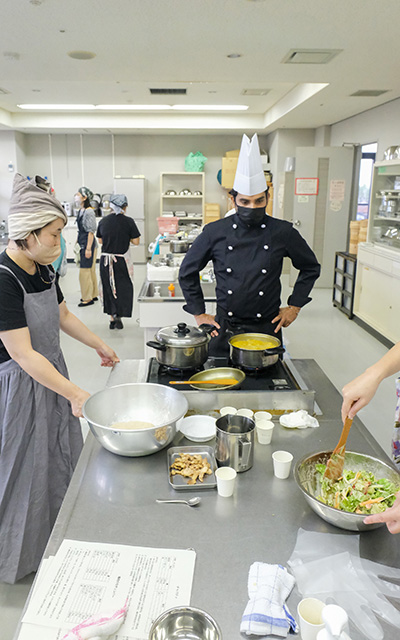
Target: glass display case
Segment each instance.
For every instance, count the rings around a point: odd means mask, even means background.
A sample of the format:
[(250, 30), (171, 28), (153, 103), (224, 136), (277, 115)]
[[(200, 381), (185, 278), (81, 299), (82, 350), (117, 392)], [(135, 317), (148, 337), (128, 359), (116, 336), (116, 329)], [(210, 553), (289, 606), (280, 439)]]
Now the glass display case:
[(374, 165), (370, 204), (368, 235), (368, 242), (396, 249), (400, 251), (400, 159), (395, 160), (376, 162)]

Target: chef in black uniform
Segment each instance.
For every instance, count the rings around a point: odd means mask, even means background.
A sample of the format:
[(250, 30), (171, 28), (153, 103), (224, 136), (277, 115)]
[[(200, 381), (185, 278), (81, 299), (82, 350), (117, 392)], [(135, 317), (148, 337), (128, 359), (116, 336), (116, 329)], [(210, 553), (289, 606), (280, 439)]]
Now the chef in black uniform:
[[(209, 346), (210, 355), (226, 357), (229, 353), (228, 339), (234, 334), (246, 332), (266, 333), (281, 338), (281, 329), (290, 325), (296, 318), (302, 307), (311, 300), (309, 294), (320, 273), (320, 266), (313, 251), (290, 222), (270, 217), (266, 213), (268, 191), (262, 166), (257, 135), (251, 140), (244, 134), (239, 157), (233, 192), (236, 210), (235, 214), (206, 225), (187, 253), (179, 270), (179, 280), (186, 303), (183, 309), (193, 315), (198, 325), (204, 323), (216, 325)], [(216, 281), (217, 311), (215, 317), (205, 312), (204, 300), (200, 284), (199, 273), (212, 259)], [(286, 307), (281, 307), (281, 276), (284, 257), (289, 257), (299, 273)]]

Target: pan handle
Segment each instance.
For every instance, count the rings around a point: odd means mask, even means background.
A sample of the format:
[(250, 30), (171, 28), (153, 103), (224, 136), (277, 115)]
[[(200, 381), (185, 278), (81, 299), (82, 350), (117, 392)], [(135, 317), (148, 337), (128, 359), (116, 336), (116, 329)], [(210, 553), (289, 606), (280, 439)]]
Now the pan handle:
[(216, 326), (211, 324), (203, 323), (197, 327), (205, 333), (208, 334), (215, 330), (218, 330)]
[(166, 345), (160, 343), (155, 341), (150, 341), (146, 342), (147, 347), (148, 346), (162, 352), (166, 351), (167, 349)]
[(285, 352), (285, 348), (283, 346), (279, 346), (274, 348), (264, 350), (263, 353), (263, 355), (269, 356), (270, 355), (276, 355), (281, 354)]

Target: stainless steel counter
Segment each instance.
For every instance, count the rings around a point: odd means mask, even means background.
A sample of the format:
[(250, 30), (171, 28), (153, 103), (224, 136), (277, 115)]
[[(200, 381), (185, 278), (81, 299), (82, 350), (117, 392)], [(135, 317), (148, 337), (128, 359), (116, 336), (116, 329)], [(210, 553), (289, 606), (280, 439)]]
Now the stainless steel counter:
[[(240, 620), (247, 601), (247, 578), (250, 565), (255, 561), (286, 564), (295, 544), (298, 527), (313, 531), (334, 533), (345, 536), (355, 534), (331, 527), (308, 508), (292, 477), (282, 481), (273, 476), (271, 454), (274, 450), (285, 449), (293, 453), (295, 461), (307, 453), (332, 448), (336, 445), (341, 431), (340, 412), (341, 397), (314, 360), (294, 360), (294, 364), (309, 387), (316, 390), (316, 399), (323, 415), (319, 417), (319, 429), (287, 430), (277, 425), (274, 431), (272, 445), (263, 446), (256, 443), (253, 469), (239, 475), (234, 497), (228, 499), (219, 497), (215, 490), (201, 492), (202, 502), (196, 510), (180, 505), (156, 504), (155, 499), (173, 497), (177, 494), (169, 487), (166, 450), (147, 457), (137, 458), (123, 458), (108, 452), (89, 434), (45, 553), (46, 557), (55, 553), (64, 537), (80, 540), (171, 548), (194, 548), (197, 554), (191, 604), (207, 611), (217, 619), (222, 629), (224, 640), (238, 640), (243, 638), (239, 631)], [(361, 534), (360, 555), (378, 562), (400, 568), (400, 552), (399, 537), (393, 536), (384, 527)], [(385, 454), (359, 420), (355, 419), (349, 436), (348, 449), (386, 458)], [(124, 381), (135, 382), (141, 375), (140, 365), (132, 365)], [(398, 630), (382, 622), (387, 640), (398, 639)], [(287, 601), (293, 615), (300, 597), (295, 588)], [(355, 640), (365, 637), (352, 626), (350, 636)], [(191, 444), (178, 433), (173, 444)], [(179, 497), (197, 495), (189, 492), (180, 492)]]

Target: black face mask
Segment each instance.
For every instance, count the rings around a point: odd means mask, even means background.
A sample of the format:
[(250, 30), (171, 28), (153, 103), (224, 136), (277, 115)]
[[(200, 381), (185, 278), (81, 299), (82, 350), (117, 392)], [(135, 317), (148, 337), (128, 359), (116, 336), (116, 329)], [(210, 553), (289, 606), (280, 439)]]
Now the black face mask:
[(250, 226), (259, 226), (264, 218), (266, 209), (265, 207), (250, 208), (237, 205), (237, 213), (241, 221)]

